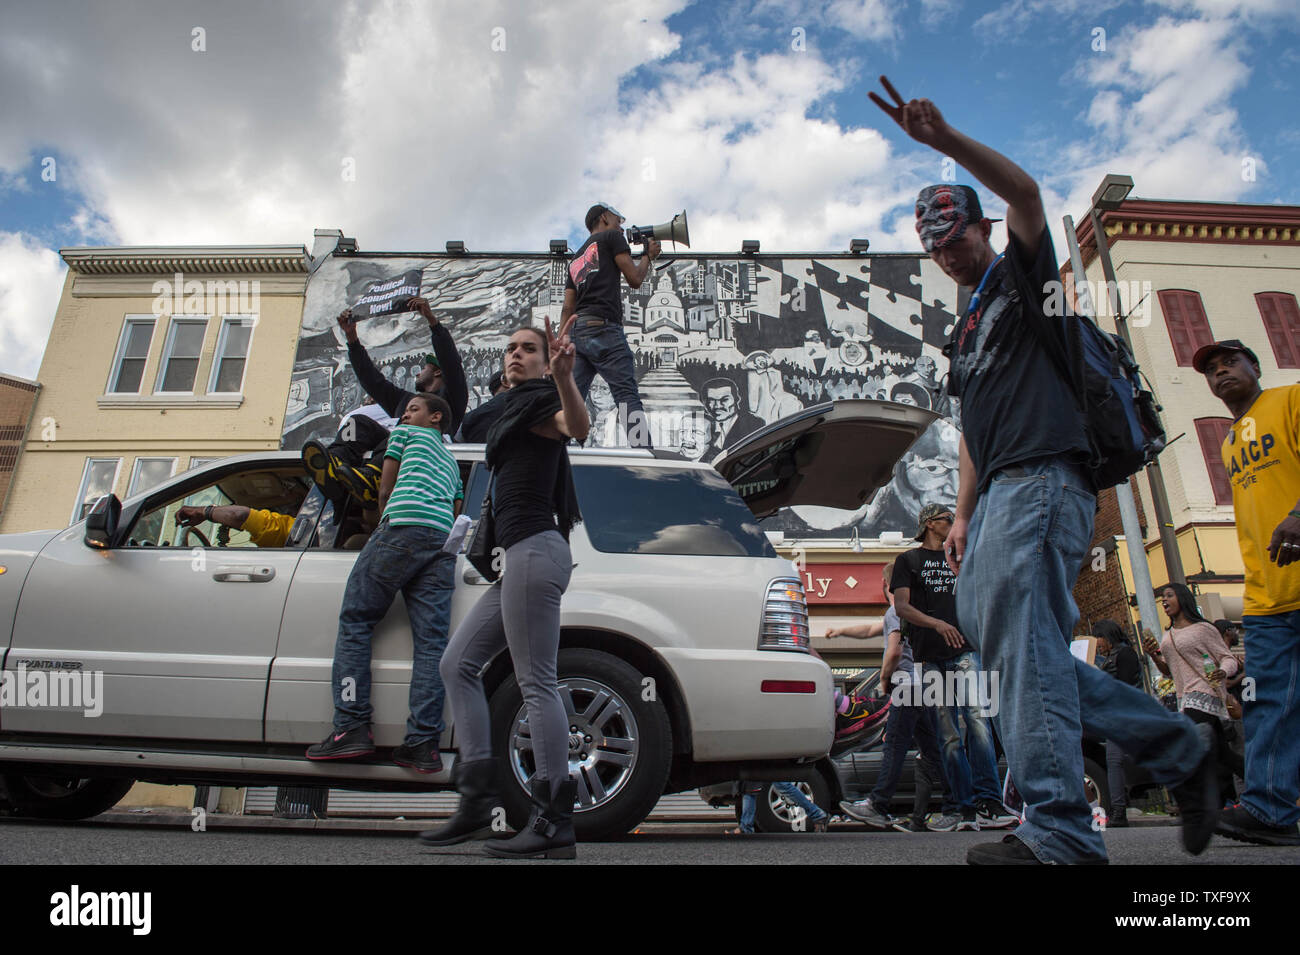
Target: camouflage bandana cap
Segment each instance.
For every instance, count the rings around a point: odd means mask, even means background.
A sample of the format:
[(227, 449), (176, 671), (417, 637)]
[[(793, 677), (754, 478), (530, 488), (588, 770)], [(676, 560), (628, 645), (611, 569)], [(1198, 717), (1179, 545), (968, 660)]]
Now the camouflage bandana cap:
[(953, 509), (945, 505), (933, 503), (923, 506), (918, 519), (918, 530), (913, 540), (923, 541), (926, 531), (927, 522), (935, 519), (944, 514), (953, 514)]
[(920, 192), (915, 204), (916, 228), (927, 254), (942, 249), (961, 238), (970, 223), (981, 221), (984, 217), (978, 196), (970, 186), (942, 184), (927, 187)]

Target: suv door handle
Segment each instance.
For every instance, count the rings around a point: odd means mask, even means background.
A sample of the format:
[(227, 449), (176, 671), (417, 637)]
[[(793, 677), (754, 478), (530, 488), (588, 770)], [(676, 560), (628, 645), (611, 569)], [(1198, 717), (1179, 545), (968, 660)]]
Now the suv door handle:
[(214, 580), (220, 582), (269, 582), (275, 577), (275, 568), (271, 566), (231, 565), (217, 567), (211, 576)]

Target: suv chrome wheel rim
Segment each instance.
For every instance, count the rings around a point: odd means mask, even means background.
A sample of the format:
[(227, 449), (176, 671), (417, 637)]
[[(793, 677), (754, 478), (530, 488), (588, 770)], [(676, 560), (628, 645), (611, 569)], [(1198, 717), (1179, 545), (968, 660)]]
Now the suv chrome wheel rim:
[[(596, 680), (575, 678), (560, 681), (559, 691), (566, 710), (569, 774), (577, 780), (577, 812), (588, 811), (599, 808), (617, 796), (632, 777), (638, 759), (640, 739), (635, 717), (626, 701), (612, 688)], [(513, 722), (510, 741), (510, 764), (515, 778), (526, 791), (537, 768), (528, 724), (526, 704), (521, 704)]]

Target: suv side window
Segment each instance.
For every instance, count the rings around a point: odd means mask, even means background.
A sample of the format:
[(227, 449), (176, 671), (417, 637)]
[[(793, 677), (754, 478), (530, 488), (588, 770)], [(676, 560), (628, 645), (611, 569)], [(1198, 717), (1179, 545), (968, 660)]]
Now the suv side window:
[(574, 464), (574, 478), (587, 536), (598, 551), (613, 553), (644, 553), (686, 555), (773, 557), (777, 556), (756, 518), (724, 478), (715, 471), (704, 469), (676, 469), (627, 465)]
[[(126, 547), (200, 546), (200, 540), (176, 524), (177, 513), (183, 505), (199, 506), (239, 504), (293, 518), (298, 512), (312, 485), (300, 467), (283, 468), (256, 466), (243, 471), (219, 471), (220, 477), (206, 482), (192, 479), (163, 490), (148, 501), (127, 535)], [(254, 548), (250, 532), (224, 527), (213, 522), (202, 522), (197, 527), (214, 547)], [(300, 546), (300, 542), (289, 540), (282, 547)]]

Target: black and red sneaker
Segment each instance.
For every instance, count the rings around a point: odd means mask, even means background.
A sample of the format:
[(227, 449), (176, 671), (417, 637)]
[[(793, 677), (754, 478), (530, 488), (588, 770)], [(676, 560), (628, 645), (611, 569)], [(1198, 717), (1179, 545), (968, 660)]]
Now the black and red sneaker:
[(414, 769), (420, 773), (429, 774), (440, 772), (443, 767), (437, 742), (429, 740), (413, 744), (403, 744), (395, 748), (392, 753), (393, 761), (398, 765)]
[(323, 741), (308, 748), (306, 755), (308, 759), (319, 760), (342, 759), (368, 755), (376, 752), (371, 729), (367, 724), (342, 732), (333, 732)]

